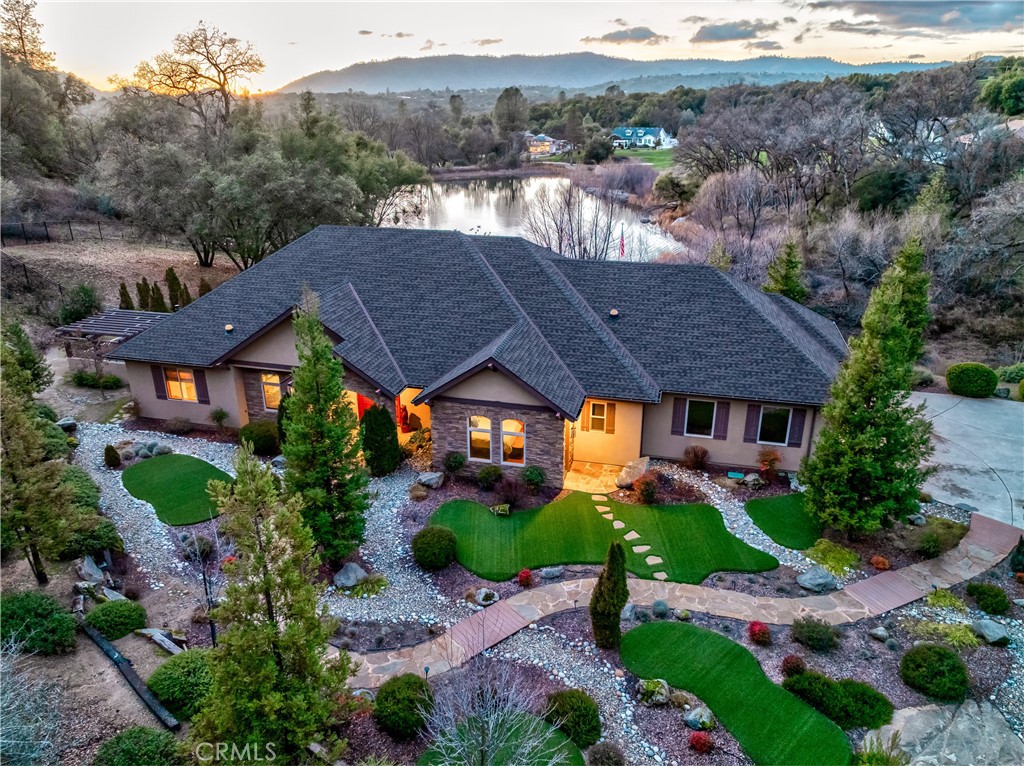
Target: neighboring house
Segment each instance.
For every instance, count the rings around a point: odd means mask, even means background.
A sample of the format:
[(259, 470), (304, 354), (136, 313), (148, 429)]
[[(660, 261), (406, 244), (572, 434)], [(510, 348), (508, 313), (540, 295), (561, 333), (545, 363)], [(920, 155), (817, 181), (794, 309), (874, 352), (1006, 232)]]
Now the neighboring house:
[(611, 134), (612, 144), (617, 148), (653, 148), (657, 147), (670, 148), (678, 145), (678, 141), (662, 128), (648, 127), (629, 127), (621, 126), (612, 130)]
[(544, 134), (539, 134), (528, 139), (528, 147), (531, 155), (548, 155), (553, 153), (555, 142), (556, 140)]
[(451, 451), (467, 454), (469, 472), (492, 462), (513, 475), (526, 465), (540, 465), (551, 484), (559, 487), (574, 461), (622, 465), (642, 455), (679, 459), (690, 444), (707, 447), (712, 462), (730, 466), (756, 467), (760, 448), (769, 445), (780, 451), (782, 469), (795, 469), (811, 449), (819, 426), (818, 411), (848, 347), (831, 321), (777, 294), (765, 294), (709, 266), (567, 260), (520, 238), (466, 235), (448, 231), (320, 226), (118, 348), (110, 355), (125, 362), (131, 389), (144, 417), (183, 417), (202, 425), (217, 406), (229, 412), (228, 425), (238, 427), (255, 418), (273, 418), (297, 359), (291, 317), (306, 285), (319, 293), (321, 319), (344, 366), (347, 395), (360, 412), (375, 402), (431, 431), (435, 466)]

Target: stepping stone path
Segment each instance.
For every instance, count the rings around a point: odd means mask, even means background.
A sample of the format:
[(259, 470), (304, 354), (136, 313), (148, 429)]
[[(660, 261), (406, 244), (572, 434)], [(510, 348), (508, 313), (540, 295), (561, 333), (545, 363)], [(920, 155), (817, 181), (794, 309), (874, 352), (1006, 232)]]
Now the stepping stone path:
[[(614, 519), (614, 515), (610, 506), (597, 504), (595, 508), (604, 518), (611, 521), (615, 530), (623, 530), (626, 525), (624, 521)], [(653, 554), (645, 557), (646, 564), (651, 567), (664, 563), (663, 558)], [(650, 545), (643, 544), (632, 546), (632, 551), (637, 554), (642, 554), (652, 550)], [(625, 541), (633, 541), (638, 539), (642, 536), (634, 530), (630, 530), (624, 536)], [(664, 570), (652, 573), (654, 579), (660, 581), (666, 581), (668, 576)], [(592, 500), (598, 503), (607, 501), (607, 495), (592, 495)]]
[(615, 516), (611, 513), (606, 513), (601, 515), (606, 519), (608, 520), (612, 520)]
[(599, 505), (595, 507), (598, 512), (605, 513), (611, 511), (611, 508), (608, 506)]
[(663, 563), (663, 559), (661, 557), (653, 555), (649, 555), (651, 556), (647, 556), (645, 560), (648, 565), (655, 565)]
[(637, 545), (632, 547), (633, 553), (643, 553), (649, 551), (652, 547), (648, 545)]
[(667, 575), (664, 571), (654, 572), (652, 576), (655, 579), (661, 581), (667, 580)]
[(604, 495), (592, 495), (592, 500), (600, 502), (609, 500), (608, 499), (608, 497)]
[(614, 522), (613, 520), (613, 528), (616, 529), (621, 529), (625, 527), (625, 523), (624, 522), (619, 520), (615, 520)]
[(625, 534), (624, 537), (625, 540), (630, 541), (638, 539), (641, 537), (635, 530), (631, 530), (631, 531)]

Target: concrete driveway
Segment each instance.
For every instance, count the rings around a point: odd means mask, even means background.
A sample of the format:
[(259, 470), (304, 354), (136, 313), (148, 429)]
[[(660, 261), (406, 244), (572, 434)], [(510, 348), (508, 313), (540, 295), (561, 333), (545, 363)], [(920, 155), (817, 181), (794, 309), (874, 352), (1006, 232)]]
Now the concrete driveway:
[(926, 417), (932, 422), (935, 451), (929, 463), (938, 469), (923, 486), (937, 500), (948, 504), (967, 503), (983, 514), (1024, 529), (1024, 403), (998, 399), (969, 399), (951, 395), (914, 392), (910, 401), (926, 406)]

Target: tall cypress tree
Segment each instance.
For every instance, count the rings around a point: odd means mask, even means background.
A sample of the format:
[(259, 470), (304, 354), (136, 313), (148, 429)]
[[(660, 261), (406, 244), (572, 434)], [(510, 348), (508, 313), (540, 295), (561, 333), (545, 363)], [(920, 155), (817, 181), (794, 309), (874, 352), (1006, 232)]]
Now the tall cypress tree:
[(864, 332), (874, 334), (882, 343), (884, 352), (892, 365), (906, 367), (907, 381), (905, 386), (909, 387), (912, 367), (924, 353), (924, 332), (930, 320), (929, 303), (930, 277), (924, 269), (924, 252), (920, 239), (915, 237), (909, 240), (898, 252), (873, 292), (861, 322)]
[(151, 285), (150, 302), (149, 300), (149, 311), (169, 313), (169, 309), (165, 300), (160, 286), (158, 282), (154, 281)]
[(206, 279), (205, 277), (201, 277), (198, 287), (198, 296), (201, 297), (212, 291), (212, 287)]
[(235, 461), (237, 477), (235, 483), (211, 482), (210, 492), (220, 511), (223, 529), (236, 544), (237, 554), (224, 568), (228, 580), (224, 599), (210, 616), (224, 627), (217, 648), (210, 651), (213, 688), (192, 726), (192, 742), (223, 742), (255, 746), (255, 752), (266, 758), (270, 744), (285, 764), (300, 761), (313, 740), (333, 749), (330, 731), (352, 669), (348, 654), (342, 650), (334, 660), (327, 659), (327, 641), (336, 626), (320, 601), (323, 587), (315, 584), (319, 563), (311, 533), (301, 519), (301, 497), (282, 498), (278, 481), (269, 468), (253, 457), (250, 445), (243, 445)]
[(125, 282), (122, 280), (119, 286), (119, 308), (125, 310), (134, 310), (135, 306), (127, 286)]
[(180, 289), (178, 302), (180, 307), (182, 308), (190, 304), (193, 300), (188, 287), (187, 283), (182, 283)]
[(143, 277), (142, 281), (136, 283), (136, 288), (138, 309), (142, 311), (146, 311), (150, 310), (151, 288), (147, 278)]
[(172, 311), (175, 306), (181, 306), (181, 294), (182, 284), (172, 265), (166, 269), (164, 278), (167, 285), (168, 295), (168, 303)]
[(775, 258), (768, 267), (767, 273), (768, 279), (763, 288), (765, 292), (778, 293), (798, 303), (802, 303), (807, 300), (808, 290), (804, 282), (804, 271), (803, 260), (794, 241), (788, 241), (784, 247), (783, 253)]
[(343, 559), (364, 540), (367, 477), (361, 461), (361, 444), (359, 424), (350, 402), (344, 396), (342, 384), (344, 372), (340, 361), (333, 355), (333, 345), (326, 335), (319, 319), (319, 301), (314, 293), (306, 293), (302, 308), (294, 314), (293, 326), (297, 341), (299, 365), (294, 371), (290, 395), (284, 403), (283, 425), (287, 437), (282, 450), (286, 460), (285, 480), (289, 490), (303, 498), (303, 516), (315, 539), (323, 547), (326, 558), (332, 561)]
[(372, 476), (381, 476), (389, 474), (396, 470), (401, 463), (402, 455), (398, 439), (396, 423), (387, 409), (374, 405), (364, 411), (361, 425), (364, 457)]
[(622, 545), (617, 541), (613, 541), (609, 548), (606, 561), (594, 589), (589, 607), (595, 643), (600, 648), (613, 649), (618, 647), (621, 639), (620, 621), (622, 611), (628, 601), (629, 594), (626, 580), (625, 555)]

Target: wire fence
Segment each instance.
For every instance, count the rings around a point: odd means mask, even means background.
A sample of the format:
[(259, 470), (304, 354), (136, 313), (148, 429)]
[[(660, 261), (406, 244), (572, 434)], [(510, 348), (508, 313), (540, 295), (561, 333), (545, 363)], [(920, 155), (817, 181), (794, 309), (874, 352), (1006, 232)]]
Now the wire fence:
[(0, 283), (4, 297), (18, 301), (29, 311), (52, 320), (59, 316), (60, 310), (65, 305), (66, 291), (63, 285), (5, 251), (0, 249)]
[(82, 241), (126, 241), (152, 243), (172, 247), (188, 247), (188, 243), (182, 239), (164, 235), (156, 235), (129, 224), (106, 221), (67, 221), (18, 222), (0, 224), (0, 246), (9, 246)]

